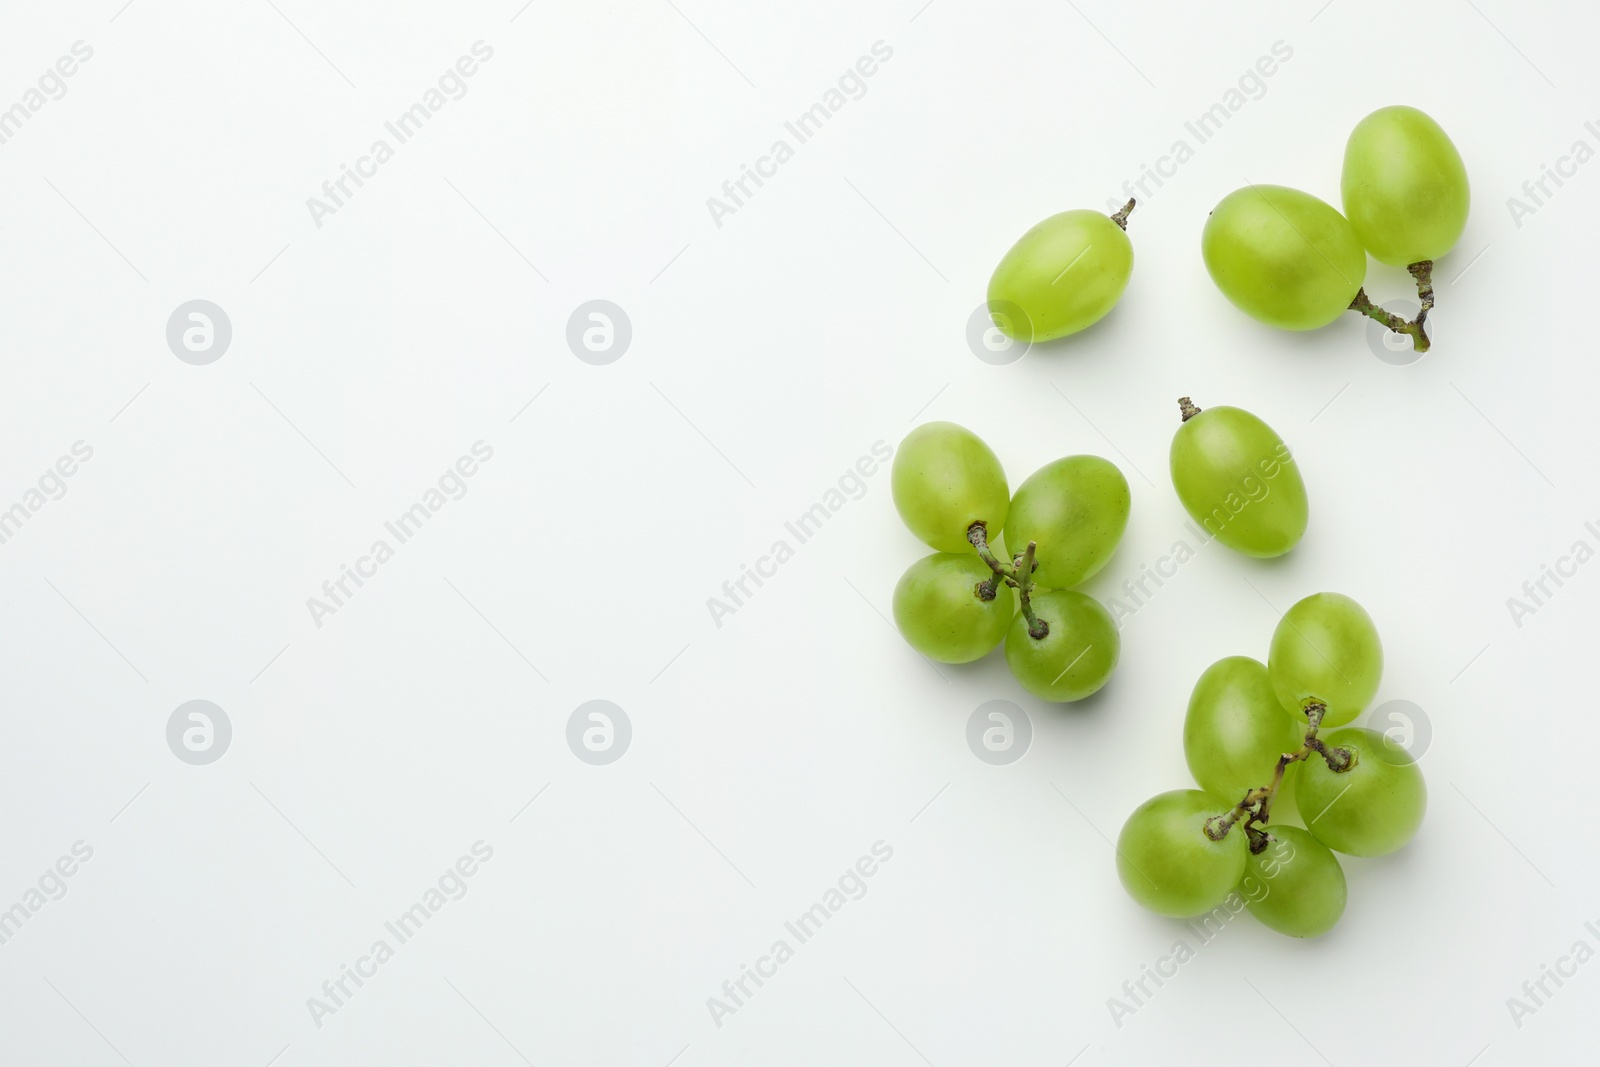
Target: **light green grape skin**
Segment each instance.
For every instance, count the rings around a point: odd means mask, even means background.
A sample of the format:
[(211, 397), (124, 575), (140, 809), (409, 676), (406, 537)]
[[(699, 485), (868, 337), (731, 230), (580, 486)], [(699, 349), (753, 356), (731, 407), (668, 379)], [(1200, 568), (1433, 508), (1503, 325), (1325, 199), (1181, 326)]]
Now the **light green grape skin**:
[(1303, 478), (1289, 448), (1271, 427), (1247, 410), (1222, 405), (1205, 409), (1184, 421), (1175, 434), (1168, 454), (1173, 485), (1187, 513), (1228, 547), (1252, 557), (1269, 558), (1285, 554), (1299, 542), (1308, 525), (1309, 505)]
[(984, 520), (991, 541), (999, 535), (1005, 523), (1009, 506), (1009, 490), (1003, 469), (995, 453), (974, 433), (951, 422), (929, 422), (915, 428), (903, 440), (895, 456), (891, 476), (892, 495), (899, 514), (911, 532), (928, 545), (943, 552), (972, 552), (966, 533), (973, 522)]
[(1328, 324), (1348, 308), (1365, 278), (1366, 252), (1349, 221), (1331, 206), (1309, 194), (1279, 185), (1247, 186), (1228, 195), (1213, 209), (1202, 234), (1203, 259), (1215, 284), (1235, 306), (1262, 323), (1290, 330), (1311, 330)]
[(1376, 259), (1387, 264), (1404, 266), (1442, 257), (1454, 247), (1464, 230), (1470, 209), (1470, 185), (1461, 156), (1447, 134), (1430, 116), (1414, 108), (1396, 105), (1380, 109), (1365, 117), (1354, 129), (1346, 145), (1341, 181), (1342, 205), (1361, 242)]
[(1245, 869), (1248, 850), (1244, 834), (1236, 827), (1220, 841), (1213, 841), (1203, 830), (1207, 819), (1228, 812), (1230, 803), (1200, 790), (1175, 790), (1153, 797), (1133, 811), (1122, 829), (1116, 846), (1118, 875), (1126, 891), (1138, 903), (1157, 914), (1179, 919), (1200, 915), (1219, 905), (1240, 881)]
[(1341, 865), (1335, 854), (1303, 828), (1273, 824), (1268, 830), (1273, 839), (1261, 853), (1247, 855), (1246, 872), (1240, 888), (1250, 912), (1267, 927), (1287, 935), (1302, 938), (1317, 937), (1331, 929), (1343, 914), (1347, 898), (1347, 882)]
[(1427, 794), (1424, 778), (1411, 755), (1376, 731), (1349, 726), (1318, 735), (1329, 748), (1347, 748), (1356, 754), (1356, 763), (1347, 771), (1335, 773), (1316, 753), (1308, 757), (1299, 786), (1299, 808), (1310, 832), (1330, 849), (1358, 856), (1381, 856), (1400, 849), (1414, 836), (1425, 815)]
[[(1250, 657), (1234, 656), (1215, 661), (1199, 678), (1189, 700), (1183, 731), (1183, 748), (1190, 771), (1203, 790), (1237, 803), (1249, 790), (1270, 785), (1280, 756), (1297, 750), (1302, 745), (1302, 731), (1283, 713), (1270, 682), (1266, 666)], [(1291, 763), (1278, 797), (1285, 801), (1297, 765)]]
[(1077, 585), (1099, 571), (1113, 555), (1128, 523), (1131, 500), (1128, 482), (1116, 466), (1099, 456), (1081, 455), (1056, 460), (1030, 475), (1018, 488), (1010, 504), (1007, 521), (1008, 539), (1015, 551), (1022, 551), (1030, 540), (1037, 543), (1035, 582), (1045, 588), (1066, 588)]
[(1016, 591), (1001, 583), (993, 599), (986, 602), (976, 595), (977, 586), (989, 579), (991, 570), (974, 552), (965, 554), (935, 553), (912, 564), (898, 582), (893, 595), (893, 614), (897, 628), (914, 649), (931, 659), (946, 663), (964, 663), (979, 659), (997, 647), (1005, 637), (1016, 608)]
[(1321, 724), (1332, 728), (1350, 722), (1370, 704), (1380, 684), (1383, 667), (1383, 648), (1374, 624), (1367, 612), (1354, 600), (1339, 593), (1318, 593), (1300, 600), (1287, 611), (1272, 635), (1267, 669), (1279, 703), (1298, 722), (1306, 722), (1304, 707), (1310, 701), (1321, 701), (1327, 708)]
[(1086, 209), (1068, 211), (1051, 216), (1028, 230), (1004, 256), (991, 277), (987, 292), (988, 308), (997, 327), (1008, 336), (1027, 342), (1046, 341), (1079, 332), (1105, 316), (1121, 298), (1133, 269), (1133, 249), (1127, 234), (1107, 215)]
[(1042, 640), (1030, 637), (1028, 620), (1021, 611), (1013, 618), (1006, 638), (1006, 662), (1021, 685), (1036, 697), (1053, 702), (1069, 702), (1084, 699), (1100, 689), (1112, 675), (1120, 655), (1120, 638), (1112, 616), (1096, 599), (1069, 589), (1033, 593), (1030, 599), (1036, 616), (1047, 623), (1050, 631)]

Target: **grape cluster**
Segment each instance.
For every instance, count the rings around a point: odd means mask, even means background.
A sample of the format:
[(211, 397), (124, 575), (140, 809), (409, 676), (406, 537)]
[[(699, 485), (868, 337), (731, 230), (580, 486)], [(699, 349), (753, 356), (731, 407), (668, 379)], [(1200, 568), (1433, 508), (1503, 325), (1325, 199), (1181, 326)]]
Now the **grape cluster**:
[[(1418, 831), (1426, 806), (1426, 785), (1413, 757), (1380, 732), (1348, 726), (1371, 702), (1383, 673), (1383, 649), (1371, 617), (1356, 601), (1337, 593), (1317, 593), (1294, 604), (1273, 631), (1267, 664), (1240, 655), (1213, 663), (1194, 685), (1182, 732), (1186, 761), (1200, 789), (1181, 789), (1160, 794), (1136, 808), (1123, 827), (1116, 846), (1118, 875), (1129, 894), (1148, 909), (1170, 917), (1191, 917), (1212, 910), (1238, 887), (1251, 913), (1272, 929), (1297, 937), (1315, 937), (1332, 928), (1346, 907), (1346, 880), (1335, 852), (1376, 857), (1400, 849)], [(1294, 797), (1306, 827), (1273, 822), (1275, 805)]]
[[(1131, 500), (1128, 482), (1115, 465), (1097, 456), (1079, 455), (1058, 459), (1032, 474), (1011, 495), (1001, 463), (987, 444), (966, 428), (946, 421), (915, 427), (898, 448), (891, 474), (894, 503), (908, 529), (937, 552), (910, 565), (892, 594), (895, 624), (908, 643), (925, 657), (945, 663), (967, 663), (989, 655), (1003, 640), (1008, 667), (1027, 691), (1054, 703), (1080, 700), (1101, 689), (1115, 669), (1121, 642), (1112, 616), (1097, 600), (1073, 589), (1101, 569), (1112, 556), (1127, 525)], [(1007, 558), (1002, 537), (1023, 550)]]

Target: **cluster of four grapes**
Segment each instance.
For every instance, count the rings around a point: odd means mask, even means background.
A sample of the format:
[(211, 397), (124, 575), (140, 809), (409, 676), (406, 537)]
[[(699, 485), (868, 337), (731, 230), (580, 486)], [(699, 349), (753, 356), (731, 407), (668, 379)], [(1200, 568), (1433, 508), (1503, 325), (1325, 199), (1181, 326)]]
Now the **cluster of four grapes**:
[[(1100, 689), (1115, 669), (1121, 642), (1112, 616), (1097, 600), (1073, 589), (1101, 569), (1114, 553), (1127, 525), (1131, 500), (1128, 483), (1116, 466), (1098, 456), (1078, 455), (1055, 460), (1026, 479), (1012, 496), (1000, 461), (986, 443), (963, 426), (937, 421), (915, 428), (897, 450), (891, 475), (894, 503), (908, 529), (937, 552), (915, 562), (900, 579), (893, 594), (894, 621), (907, 642), (925, 657), (945, 663), (966, 663), (982, 658), (1004, 642), (1007, 665), (1024, 688), (1042, 699), (1059, 702), (1081, 700)], [(1004, 544), (1021, 550), (1007, 556)]]

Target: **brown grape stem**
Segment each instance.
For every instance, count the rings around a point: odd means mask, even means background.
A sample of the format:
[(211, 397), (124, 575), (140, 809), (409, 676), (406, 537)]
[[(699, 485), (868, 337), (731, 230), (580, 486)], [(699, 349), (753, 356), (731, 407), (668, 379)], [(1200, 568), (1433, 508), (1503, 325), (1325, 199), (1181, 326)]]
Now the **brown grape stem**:
[(1186, 423), (1189, 420), (1200, 413), (1203, 410), (1194, 405), (1190, 397), (1185, 396), (1178, 399), (1182, 421)]
[(1415, 319), (1408, 321), (1372, 303), (1363, 289), (1359, 289), (1348, 309), (1359, 312), (1381, 323), (1392, 331), (1411, 338), (1414, 351), (1424, 353), (1430, 349), (1431, 343), (1425, 329), (1428, 314), (1434, 306), (1434, 293), (1432, 281), (1433, 261), (1424, 259), (1406, 267), (1416, 282), (1420, 307)]
[(986, 601), (992, 600), (997, 593), (1000, 583), (1018, 589), (1021, 609), (1028, 621), (1028, 634), (1035, 639), (1041, 639), (1049, 634), (1049, 624), (1036, 616), (1031, 602), (1032, 576), (1037, 567), (1036, 555), (1036, 542), (1030, 541), (1023, 552), (1009, 566), (1001, 562), (988, 545), (986, 522), (980, 520), (972, 523), (967, 532), (967, 539), (993, 573), (991, 578), (975, 587), (977, 597)]
[(1348, 749), (1328, 746), (1316, 736), (1326, 713), (1326, 705), (1319, 701), (1308, 701), (1303, 708), (1309, 722), (1303, 746), (1296, 751), (1280, 754), (1270, 785), (1249, 790), (1241, 801), (1226, 813), (1208, 818), (1203, 825), (1205, 835), (1213, 841), (1222, 841), (1234, 826), (1242, 820), (1251, 853), (1258, 854), (1266, 848), (1270, 840), (1265, 829), (1269, 822), (1272, 805), (1282, 786), (1287, 769), (1291, 764), (1308, 758), (1313, 753), (1322, 756), (1333, 773), (1344, 773), (1356, 764), (1355, 753)]
[(1016, 566), (1017, 582), (1021, 609), (1028, 622), (1028, 634), (1032, 639), (1041, 640), (1049, 634), (1049, 624), (1035, 614), (1031, 601), (1031, 592), (1033, 585), (1032, 574), (1038, 568), (1035, 560), (1036, 542), (1030, 541), (1022, 555), (1018, 558)]
[(1117, 212), (1111, 215), (1110, 219), (1119, 226), (1122, 230), (1126, 231), (1128, 218), (1136, 206), (1136, 199), (1131, 199)]

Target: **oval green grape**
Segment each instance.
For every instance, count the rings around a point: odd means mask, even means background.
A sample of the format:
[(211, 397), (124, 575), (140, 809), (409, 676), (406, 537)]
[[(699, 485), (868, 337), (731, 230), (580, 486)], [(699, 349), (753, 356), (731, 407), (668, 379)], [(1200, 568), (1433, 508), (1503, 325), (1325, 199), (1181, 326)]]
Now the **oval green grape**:
[(1027, 342), (1045, 341), (1077, 333), (1103, 318), (1121, 299), (1133, 267), (1133, 248), (1125, 231), (1107, 215), (1084, 209), (1056, 213), (1028, 230), (1004, 256), (991, 277), (987, 292), (988, 310), (997, 327), (1008, 336)]
[(990, 601), (977, 596), (978, 586), (988, 580), (992, 571), (975, 553), (936, 553), (911, 564), (894, 588), (892, 610), (897, 628), (914, 649), (931, 659), (946, 663), (965, 663), (979, 659), (995, 649), (1005, 637), (1016, 608), (1016, 591), (1001, 583)]
[(1086, 698), (1103, 687), (1115, 669), (1120, 653), (1120, 637), (1110, 613), (1094, 598), (1068, 589), (1033, 593), (1030, 600), (1036, 616), (1048, 625), (1048, 634), (1039, 640), (1030, 636), (1027, 616), (1020, 612), (1013, 618), (1006, 638), (1005, 656), (1008, 666), (1021, 685), (1036, 697), (1053, 702), (1069, 702)]
[(1247, 186), (1228, 195), (1213, 210), (1202, 233), (1202, 257), (1215, 284), (1235, 306), (1262, 323), (1290, 330), (1311, 330), (1328, 324), (1348, 308), (1366, 277), (1366, 253), (1352, 225), (1333, 207), (1309, 194), (1279, 185)]
[(1348, 727), (1319, 735), (1326, 746), (1353, 751), (1356, 763), (1345, 772), (1333, 772), (1319, 755), (1309, 755), (1299, 786), (1299, 809), (1312, 835), (1333, 850), (1359, 856), (1381, 856), (1398, 850), (1412, 838), (1420, 826), (1426, 810), (1427, 791), (1425, 781), (1412, 755), (1377, 732), (1366, 728)]
[(1364, 247), (1380, 262), (1402, 266), (1442, 257), (1455, 246), (1465, 228), (1470, 208), (1470, 188), (1463, 160), (1449, 136), (1431, 117), (1416, 108), (1400, 105), (1378, 109), (1361, 120), (1352, 132), (1345, 149), (1341, 181), (1342, 206)]
[(1281, 556), (1298, 544), (1308, 525), (1309, 505), (1303, 478), (1289, 448), (1272, 428), (1247, 410), (1223, 406), (1208, 408), (1186, 418), (1173, 437), (1169, 458), (1172, 483), (1186, 511), (1221, 543), (1248, 556), (1263, 558)]
[(1032, 541), (1037, 543), (1034, 580), (1039, 586), (1054, 589), (1074, 587), (1100, 570), (1111, 559), (1127, 526), (1131, 502), (1128, 481), (1114, 464), (1098, 456), (1082, 455), (1055, 460), (1034, 473), (1019, 486), (1010, 503), (1007, 520), (1008, 543), (1019, 553)]
[[(1231, 656), (1213, 663), (1199, 678), (1189, 700), (1183, 731), (1184, 754), (1194, 779), (1205, 791), (1238, 803), (1249, 790), (1270, 785), (1280, 756), (1297, 750), (1302, 744), (1301, 731), (1284, 715), (1271, 684), (1266, 666), (1248, 656)], [(1280, 792), (1280, 802), (1287, 797), (1297, 765), (1291, 764)]]
[(903, 441), (894, 458), (891, 477), (892, 496), (899, 514), (909, 530), (928, 545), (943, 552), (973, 552), (966, 534), (973, 522), (985, 521), (990, 541), (998, 537), (1006, 521), (1010, 497), (1004, 471), (995, 453), (976, 435), (956, 423), (928, 422), (912, 430)]
[(1347, 882), (1339, 861), (1332, 851), (1303, 828), (1273, 824), (1269, 829), (1271, 839), (1261, 853), (1248, 855), (1244, 880), (1246, 905), (1250, 912), (1267, 927), (1287, 935), (1302, 938), (1317, 937), (1331, 929), (1343, 914), (1347, 898)]
[(1382, 645), (1371, 617), (1355, 600), (1341, 594), (1328, 592), (1310, 595), (1289, 608), (1274, 631), (1269, 650), (1268, 670), (1277, 699), (1297, 722), (1306, 722), (1305, 705), (1318, 700), (1327, 706), (1321, 725), (1331, 727), (1349, 723), (1369, 705), (1381, 681), (1383, 666)]
[(1244, 835), (1235, 828), (1220, 841), (1212, 840), (1204, 831), (1206, 819), (1228, 812), (1230, 803), (1201, 790), (1176, 790), (1157, 795), (1135, 809), (1120, 832), (1116, 848), (1117, 873), (1126, 891), (1138, 903), (1157, 914), (1179, 919), (1200, 915), (1219, 905), (1239, 882), (1244, 872), (1248, 850)]

